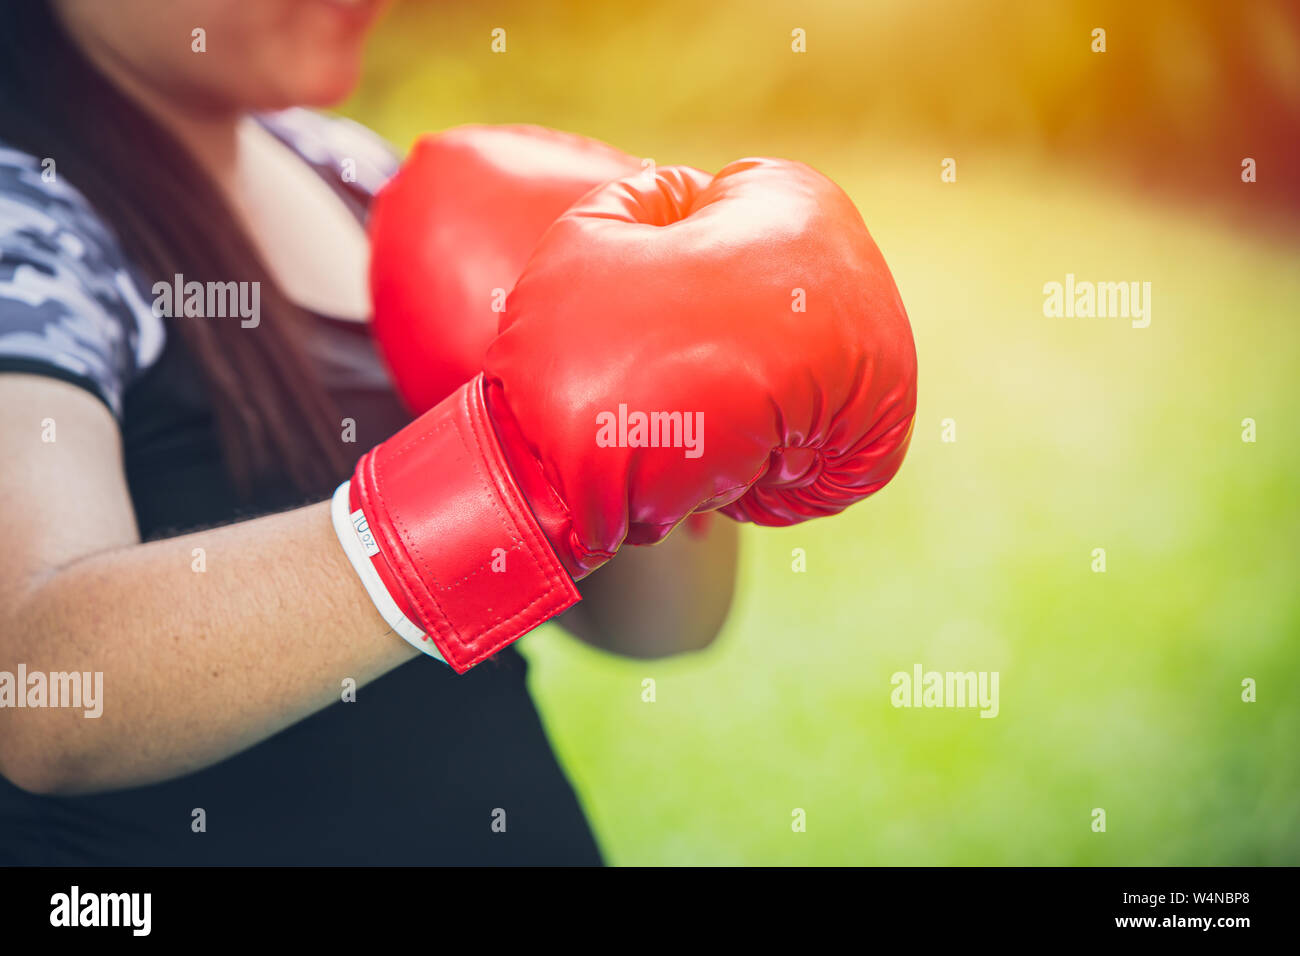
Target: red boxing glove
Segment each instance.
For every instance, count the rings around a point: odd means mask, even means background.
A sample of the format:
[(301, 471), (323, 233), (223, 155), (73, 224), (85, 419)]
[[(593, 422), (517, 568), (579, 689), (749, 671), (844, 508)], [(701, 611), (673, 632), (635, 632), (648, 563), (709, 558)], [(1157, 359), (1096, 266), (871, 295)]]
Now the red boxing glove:
[(545, 538), (505, 459), (484, 402), (481, 374), (360, 459), (350, 482), (344, 482), (334, 494), (331, 513), (335, 532), (375, 606), (394, 631), (421, 650), (443, 660), (460, 674), (580, 600), (579, 592)]
[(368, 229), (372, 247), (371, 287), (374, 306), (373, 330), (403, 399), (415, 413), (426, 411), (479, 372), (487, 346), (496, 335), (506, 297), (541, 234), (569, 206), (597, 185), (636, 172), (642, 163), (602, 142), (536, 126), (470, 126), (458, 127), (419, 139), (399, 172), (374, 200)]
[(574, 581), (605, 562), (622, 544), (655, 542), (691, 513), (723, 507), (735, 517), (777, 525), (835, 512), (884, 485), (902, 463), (915, 406), (915, 354), (902, 304), (877, 249), (848, 198), (824, 177), (799, 164), (750, 159), (730, 165), (715, 178), (691, 169), (670, 168), (617, 181), (588, 195), (547, 230), (510, 296), (502, 333), (488, 349), (485, 375), (476, 377), (363, 458), (333, 500), (334, 527), (377, 607), (398, 633), (464, 671), (579, 600)]
[(542, 232), (570, 204), (598, 184), (636, 170), (640, 163), (605, 144), (537, 127), (464, 127), (421, 138), (396, 177), (378, 194), (371, 212), (373, 330), (405, 401), (422, 417), (362, 458), (352, 478), (335, 493), (332, 512), (336, 532), (377, 609), (400, 636), (462, 672), (579, 600), (579, 593), (546, 540), (502, 455), (477, 377), (486, 347), (496, 332), (503, 299)]
[(571, 207), (544, 235), (510, 294), (505, 319), (485, 358), (487, 400), (507, 457), (550, 542), (570, 571), (579, 577), (603, 563), (623, 544), (655, 543), (692, 512), (721, 509), (736, 519), (777, 526), (835, 513), (881, 488), (898, 471), (909, 443), (916, 402), (916, 358), (909, 322), (892, 277), (854, 205), (838, 186), (804, 164), (768, 159), (733, 162), (715, 176), (685, 167), (663, 167), (605, 185)]

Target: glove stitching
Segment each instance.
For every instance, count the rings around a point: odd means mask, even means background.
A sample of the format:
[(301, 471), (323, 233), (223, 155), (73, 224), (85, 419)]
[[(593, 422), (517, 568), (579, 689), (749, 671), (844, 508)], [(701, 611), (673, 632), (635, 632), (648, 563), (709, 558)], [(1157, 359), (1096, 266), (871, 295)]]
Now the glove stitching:
[[(385, 450), (387, 454), (375, 455), (373, 492), (390, 524), (399, 534), (402, 548), (390, 548), (395, 557), (402, 558), (409, 569), (415, 571), (414, 581), (406, 581), (406, 574), (397, 576), (408, 592), (407, 596), (425, 618), (437, 626), (438, 633), (445, 641), (474, 655), (467, 666), (472, 666), (494, 653), (496, 648), (481, 650), (480, 645), (487, 643), (494, 646), (502, 630), (520, 621), (534, 627), (565, 607), (566, 589), (554, 570), (544, 567), (529, 548), (517, 518), (503, 507), (504, 495), (484, 474), (482, 463), (487, 454), (481, 438), (471, 432), (478, 424), (466, 397), (462, 395), (462, 406), (470, 423), (471, 433), (465, 443), (480, 451), (480, 457), (471, 459), (476, 475), (488, 495), (503, 531), (509, 536), (513, 526), (512, 551), (520, 551), (528, 556), (544, 585), (544, 591), (525, 605), (491, 621), (478, 636), (466, 638), (447, 614), (426, 581), (432, 579), (436, 590), (455, 591), (471, 578), (490, 571), (488, 558), (453, 582), (443, 583), (429, 573), (431, 568), (408, 524), (390, 513), (381, 489), (390, 457), (395, 460), (410, 452), (437, 432), (454, 424), (461, 439), (466, 440), (459, 422), (442, 422), (420, 434), (416, 439)], [(541, 617), (532, 609), (546, 601), (550, 612)], [(431, 613), (427, 603), (432, 603), (436, 615)], [(550, 548), (543, 540), (533, 542)]]

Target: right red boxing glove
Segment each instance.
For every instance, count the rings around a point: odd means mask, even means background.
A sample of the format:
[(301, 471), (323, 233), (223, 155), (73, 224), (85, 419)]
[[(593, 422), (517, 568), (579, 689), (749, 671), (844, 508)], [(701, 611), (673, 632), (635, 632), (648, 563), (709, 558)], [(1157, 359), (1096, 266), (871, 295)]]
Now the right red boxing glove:
[(377, 607), (406, 639), (431, 645), (458, 672), (471, 667), (578, 600), (574, 582), (609, 560), (623, 544), (656, 542), (692, 513), (716, 509), (763, 524), (787, 524), (839, 511), (882, 487), (902, 464), (915, 410), (915, 353), (905, 312), (888, 270), (847, 195), (803, 164), (761, 159), (732, 163), (715, 176), (677, 166), (616, 181), (592, 192), (549, 227), (512, 291), (501, 333), (490, 345), (484, 372), (364, 457), (334, 498), (334, 527)]
[(374, 332), (401, 396), (414, 413), (425, 412), (481, 370), (483, 355), (496, 334), (506, 298), (538, 239), (554, 220), (593, 187), (638, 171), (642, 162), (602, 142), (574, 134), (531, 125), (467, 125), (420, 137), (397, 175), (380, 191), (372, 206), (368, 228), (372, 249), (371, 282)]
[(422, 651), (437, 657), (461, 674), (581, 599), (579, 592), (542, 531), (505, 458), (486, 406), (481, 373), (385, 442), (368, 451), (357, 464), (352, 479), (341, 484), (333, 496), (331, 513), (335, 532), (376, 608), (397, 634)]
[(686, 167), (663, 167), (606, 184), (574, 204), (543, 235), (510, 294), (505, 320), (484, 361), (488, 402), (508, 459), (549, 539), (569, 570), (579, 577), (603, 563), (624, 544), (654, 544), (692, 513), (719, 510), (738, 520), (781, 526), (836, 513), (882, 488), (898, 470), (908, 447), (916, 405), (916, 356), (908, 317), (889, 270), (850, 198), (829, 179), (802, 163), (762, 158), (734, 161), (715, 175)]

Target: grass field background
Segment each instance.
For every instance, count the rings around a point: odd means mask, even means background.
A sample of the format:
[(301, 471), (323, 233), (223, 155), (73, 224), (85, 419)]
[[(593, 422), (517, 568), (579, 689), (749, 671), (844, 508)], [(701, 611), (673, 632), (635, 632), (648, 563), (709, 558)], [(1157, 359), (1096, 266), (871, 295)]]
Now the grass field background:
[[(709, 105), (705, 117), (679, 122), (694, 90), (712, 94), (756, 69), (750, 33), (714, 33), (712, 47), (688, 30), (667, 59), (648, 54), (643, 35), (570, 3), (555, 17), (515, 4), (396, 9), (380, 32), (369, 82), (346, 110), (405, 146), (417, 132), (468, 120), (541, 122), (604, 137), (639, 155), (709, 167), (758, 151), (790, 156), (819, 166), (852, 194), (892, 268), (914, 326), (920, 366), (919, 412), (910, 455), (895, 482), (843, 515), (784, 530), (745, 528), (738, 598), (724, 634), (706, 653), (661, 662), (623, 661), (586, 648), (550, 625), (524, 639), (536, 698), (610, 862), (621, 864), (1300, 864), (1300, 560), (1300, 245), (1284, 227), (1289, 209), (1243, 210), (1220, 196), (1204, 203), (1167, 189), (1142, 190), (1130, 155), (1075, 160), (1033, 135), (1038, 109), (1010, 134), (933, 121), (895, 122), (896, 105), (867, 110), (841, 82), (842, 117), (798, 123), (775, 101)], [(892, 708), (890, 675), (919, 663), (930, 670), (1000, 672), (1000, 713)], [(1077, 278), (1152, 283), (1151, 327), (1135, 330), (1126, 319), (1044, 318), (1043, 283)], [(891, 22), (894, 37), (924, 37), (933, 9)], [(489, 60), (487, 31), (500, 19), (511, 31), (512, 53)], [(650, 69), (671, 71), (663, 100), (643, 95)], [(856, 7), (826, 8), (884, 43)], [(939, 160), (957, 157), (958, 182), (940, 183)], [(672, 3), (642, 24), (671, 32)], [(1242, 702), (1242, 679), (1257, 681), (1258, 701)], [(792, 548), (807, 552), (807, 572), (792, 572)], [(1242, 442), (1242, 419), (1257, 422), (1257, 442)], [(1092, 809), (1106, 810), (1106, 833), (1092, 832)], [(1106, 573), (1092, 571), (1093, 548), (1106, 549)], [(807, 832), (791, 831), (795, 807), (807, 812)], [(941, 441), (942, 420), (954, 421), (957, 441)], [(900, 72), (891, 101), (907, 94), (907, 71)], [(656, 681), (656, 702), (642, 701), (644, 679)], [(591, 37), (609, 38), (584, 59)]]

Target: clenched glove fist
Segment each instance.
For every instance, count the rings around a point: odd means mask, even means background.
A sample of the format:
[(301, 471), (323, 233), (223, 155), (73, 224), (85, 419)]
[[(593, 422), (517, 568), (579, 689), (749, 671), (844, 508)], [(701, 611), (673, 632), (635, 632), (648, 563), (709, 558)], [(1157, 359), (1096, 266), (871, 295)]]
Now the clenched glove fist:
[[(507, 454), (543, 528), (569, 570), (583, 575), (603, 563), (622, 545), (657, 542), (691, 512), (719, 509), (738, 519), (779, 526), (838, 512), (882, 487), (898, 470), (908, 445), (915, 408), (916, 359), (909, 322), (889, 271), (852, 202), (834, 183), (801, 162), (748, 158), (711, 175), (688, 167), (664, 167), (618, 180), (589, 193), (547, 229), (513, 288), (499, 332), (485, 358), (487, 400)], [(617, 422), (619, 434), (611, 448), (600, 426)]]
[[(398, 631), (461, 672), (579, 599), (572, 580), (592, 572), (626, 543), (653, 544), (690, 515), (714, 510), (762, 524), (788, 524), (837, 512), (882, 487), (899, 468), (909, 440), (915, 408), (916, 355), (906, 314), (888, 270), (849, 197), (825, 177), (799, 162), (743, 159), (712, 175), (684, 166), (629, 172), (639, 164), (600, 144), (557, 139), (590, 166), (570, 177), (552, 170), (530, 180), (526, 163), (482, 162), (492, 137), (473, 133), (462, 199), (478, 186), (478, 203), (497, 197), (490, 227), (474, 213), (461, 215), (463, 248), (449, 226), (428, 226), (428, 203), (448, 209), (447, 176), (428, 179), (428, 152), (415, 158), (380, 196), (374, 221), (375, 331), (404, 397), (423, 415), (367, 455), (335, 496), (335, 527), (377, 606)], [(484, 281), (511, 283), (496, 329), (483, 311)], [(577, 200), (552, 223), (563, 192)], [(535, 131), (514, 142), (537, 144)], [(607, 171), (622, 177), (596, 186)]]

